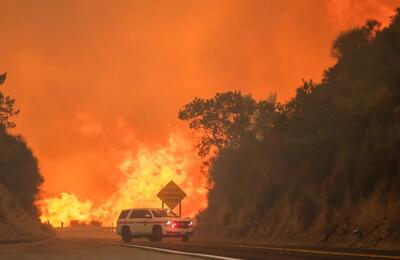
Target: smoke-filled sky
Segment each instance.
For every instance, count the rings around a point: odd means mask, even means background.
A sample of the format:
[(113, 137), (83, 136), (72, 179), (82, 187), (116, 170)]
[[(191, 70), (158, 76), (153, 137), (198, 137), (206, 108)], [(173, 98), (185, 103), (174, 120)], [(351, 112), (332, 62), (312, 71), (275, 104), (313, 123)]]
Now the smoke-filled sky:
[(331, 43), (340, 32), (362, 24), (370, 17), (386, 22), (400, 0), (175, 0), (130, 0), (123, 1), (83, 0), (0, 0), (0, 72), (7, 72), (9, 76), (3, 90), (14, 97), (21, 111), (15, 132), (22, 134), (37, 156), (46, 181), (42, 188), (44, 196), (52, 196), (62, 192), (72, 192), (83, 198), (88, 198), (98, 202), (113, 194), (121, 173), (118, 167), (127, 151), (135, 151), (139, 146), (154, 147), (167, 144), (170, 133), (187, 136), (186, 126), (177, 121), (177, 110), (196, 96), (208, 97), (219, 91), (238, 90), (252, 94), (257, 98), (264, 98), (275, 91), (281, 101), (291, 97), (302, 79), (320, 79), (324, 69), (335, 62), (330, 55)]

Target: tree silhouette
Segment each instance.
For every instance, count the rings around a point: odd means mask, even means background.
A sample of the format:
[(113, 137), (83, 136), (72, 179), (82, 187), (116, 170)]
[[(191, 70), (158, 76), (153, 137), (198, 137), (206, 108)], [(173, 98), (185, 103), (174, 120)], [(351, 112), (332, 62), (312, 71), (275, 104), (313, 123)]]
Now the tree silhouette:
[(217, 93), (213, 98), (209, 99), (196, 98), (179, 111), (179, 119), (189, 122), (189, 128), (202, 132), (201, 140), (198, 144), (199, 155), (203, 157), (208, 155), (213, 148), (216, 148), (216, 152), (220, 152), (232, 148), (238, 147), (241, 139), (251, 128), (253, 119), (257, 110), (257, 104), (250, 95), (242, 95), (239, 91), (231, 92)]
[[(12, 117), (18, 115), (19, 111), (14, 108), (15, 100), (9, 96), (4, 95), (0, 90), (0, 127), (3, 128), (13, 128), (17, 125), (12, 121)], [(5, 72), (4, 74), (0, 74), (0, 85), (2, 85), (6, 79), (7, 74)]]
[[(15, 99), (5, 95), (0, 91), (0, 182), (6, 186), (14, 196), (19, 204), (29, 213), (33, 216), (37, 216), (37, 210), (34, 204), (40, 185), (43, 181), (43, 179), (40, 173), (38, 163), (33, 153), (21, 136), (15, 136), (8, 133), (7, 129), (15, 127), (15, 123), (11, 119), (20, 112), (14, 108)], [(0, 77), (0, 84), (3, 84), (6, 78), (6, 74), (2, 74)]]
[(195, 99), (180, 111), (179, 118), (189, 122), (190, 127), (198, 132), (202, 138), (199, 145), (201, 154), (207, 154), (214, 145), (219, 152), (209, 159), (209, 169), (208, 176), (212, 185), (208, 197), (208, 208), (199, 216), (199, 228), (204, 227), (219, 234), (225, 230), (229, 238), (236, 235), (241, 238), (247, 234), (256, 234), (261, 231), (283, 234), (296, 234), (311, 231), (326, 240), (340, 227), (340, 237), (356, 226), (366, 230), (374, 230), (385, 223), (400, 227), (400, 113), (400, 9), (398, 9), (390, 25), (381, 29), (376, 21), (367, 21), (366, 25), (341, 34), (332, 45), (332, 54), (337, 60), (336, 64), (326, 70), (321, 82), (306, 81), (297, 89), (294, 98), (280, 105), (273, 97), (256, 102), (249, 96), (244, 96), (237, 92), (219, 93), (212, 99)]

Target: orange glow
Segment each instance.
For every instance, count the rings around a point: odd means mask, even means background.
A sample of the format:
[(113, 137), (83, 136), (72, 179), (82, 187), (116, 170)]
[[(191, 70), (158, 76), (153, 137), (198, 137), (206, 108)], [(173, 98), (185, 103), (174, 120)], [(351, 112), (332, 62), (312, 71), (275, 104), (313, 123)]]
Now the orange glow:
[[(57, 222), (74, 218), (84, 218), (85, 210), (89, 210), (87, 219), (91, 219), (94, 211), (109, 223), (120, 207), (132, 207), (146, 204), (159, 205), (153, 194), (171, 175), (191, 196), (184, 201), (184, 208), (189, 215), (206, 206), (203, 175), (199, 173), (199, 161), (193, 155), (193, 149), (186, 146), (193, 139), (187, 136), (187, 126), (177, 120), (177, 111), (196, 96), (209, 97), (217, 92), (236, 90), (253, 94), (256, 99), (265, 98), (275, 91), (281, 101), (289, 99), (303, 79), (319, 81), (325, 69), (335, 62), (330, 55), (331, 44), (340, 32), (363, 24), (366, 19), (373, 18), (387, 23), (399, 0), (204, 0), (198, 1), (176, 0), (163, 1), (147, 0), (92, 1), (78, 0), (48, 0), (32, 1), (0, 1), (0, 30), (3, 36), (0, 42), (0, 71), (9, 73), (3, 90), (16, 99), (16, 106), (22, 110), (17, 119), (16, 133), (22, 134), (37, 157), (45, 180), (38, 202), (43, 212), (42, 219)], [(72, 207), (64, 209), (73, 211), (65, 216), (56, 216), (64, 202)], [(178, 133), (185, 138), (177, 138), (175, 146), (168, 139), (169, 133)], [(163, 170), (154, 177), (152, 171), (161, 165)]]
[(40, 218), (42, 222), (48, 222), (54, 226), (61, 226), (61, 222), (65, 225), (69, 224), (70, 220), (76, 220), (82, 222), (88, 222), (91, 218), (92, 202), (88, 201), (84, 202), (79, 201), (79, 200), (75, 195), (66, 193), (61, 193), (59, 197), (53, 198), (49, 198), (38, 201), (37, 205), (40, 209), (42, 214), (41, 214)]
[[(389, 18), (394, 15), (396, 4), (400, 6), (400, 1), (396, 0), (384, 0), (380, 1), (374, 0), (363, 0), (362, 4), (359, 2), (351, 0), (329, 0), (327, 3), (329, 16), (333, 24), (335, 24), (338, 29), (345, 28), (350, 28), (356, 26), (361, 26), (365, 23), (366, 19), (377, 19), (384, 27), (388, 25), (390, 20)], [(349, 15), (350, 12), (353, 15)]]
[(62, 193), (57, 197), (39, 200), (37, 204), (41, 212), (41, 221), (45, 222), (49, 221), (52, 225), (57, 226), (61, 225), (61, 222), (68, 226), (71, 220), (88, 223), (93, 220), (99, 220), (105, 225), (110, 225), (116, 221), (116, 218), (122, 209), (136, 207), (160, 207), (161, 203), (155, 196), (170, 180), (174, 180), (188, 195), (183, 202), (183, 212), (187, 215), (192, 216), (202, 209), (206, 207), (206, 177), (199, 172), (199, 168), (191, 144), (181, 137), (176, 135), (169, 138), (168, 146), (151, 149), (145, 147), (141, 147), (135, 152), (130, 151), (126, 152), (125, 157), (118, 167), (123, 174), (123, 176), (118, 185), (117, 192), (99, 206), (94, 206), (91, 201), (81, 202), (74, 194)]

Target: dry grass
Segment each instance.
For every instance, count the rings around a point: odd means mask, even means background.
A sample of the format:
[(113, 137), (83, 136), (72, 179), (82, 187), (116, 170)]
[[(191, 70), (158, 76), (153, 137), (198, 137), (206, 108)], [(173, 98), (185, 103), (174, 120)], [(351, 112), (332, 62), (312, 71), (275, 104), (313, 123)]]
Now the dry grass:
[(294, 199), (286, 195), (271, 207), (263, 218), (258, 218), (258, 212), (255, 202), (249, 202), (233, 209), (223, 205), (212, 216), (213, 212), (208, 212), (204, 218), (208, 221), (200, 223), (196, 239), (203, 239), (223, 241), (250, 242), (277, 244), (326, 245), (330, 246), (359, 247), (400, 248), (400, 202), (397, 198), (395, 193), (390, 193), (383, 196), (381, 192), (376, 192), (366, 199), (361, 199), (357, 205), (353, 205), (351, 200), (346, 197), (340, 207), (333, 208), (328, 207), (323, 197), (305, 199), (298, 197)]
[(50, 228), (42, 225), (23, 210), (18, 204), (10, 192), (6, 189), (4, 185), (0, 184), (0, 196), (1, 200), (0, 207), (1, 216), (0, 221), (0, 242), (19, 241), (33, 240), (51, 238), (54, 234)]

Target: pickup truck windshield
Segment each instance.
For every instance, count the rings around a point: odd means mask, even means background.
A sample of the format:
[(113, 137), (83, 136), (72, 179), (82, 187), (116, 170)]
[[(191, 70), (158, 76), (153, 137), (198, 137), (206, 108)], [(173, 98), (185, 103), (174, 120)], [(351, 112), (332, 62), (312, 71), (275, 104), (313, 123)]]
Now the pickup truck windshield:
[(155, 218), (156, 217), (177, 217), (176, 214), (175, 215), (172, 211), (160, 210), (152, 210), (152, 212)]

